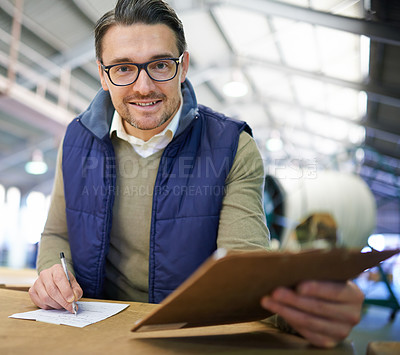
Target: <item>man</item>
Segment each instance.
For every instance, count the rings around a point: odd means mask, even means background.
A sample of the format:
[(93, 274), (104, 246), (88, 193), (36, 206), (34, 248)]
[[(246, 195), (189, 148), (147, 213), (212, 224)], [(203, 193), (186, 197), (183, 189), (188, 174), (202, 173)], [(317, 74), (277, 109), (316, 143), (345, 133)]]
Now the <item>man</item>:
[[(38, 263), (39, 277), (30, 290), (31, 300), (42, 309), (63, 308), (72, 311), (72, 302), (83, 296), (146, 302), (159, 302), (175, 289), (218, 247), (245, 250), (268, 248), (268, 231), (265, 224), (262, 202), (263, 171), (262, 160), (246, 124), (226, 117), (196, 103), (195, 93), (186, 77), (189, 61), (182, 24), (172, 9), (161, 0), (119, 0), (114, 10), (104, 15), (96, 25), (96, 54), (102, 88), (87, 110), (69, 125), (59, 153), (58, 166), (48, 219), (41, 239)], [(363, 296), (353, 283), (342, 284), (309, 282), (300, 285), (296, 291), (281, 289), (260, 301), (264, 307), (283, 316), (289, 325), (316, 346), (332, 346), (347, 336), (353, 325), (358, 323)], [(76, 277), (71, 274), (72, 291), (57, 258), (62, 250), (65, 254)]]

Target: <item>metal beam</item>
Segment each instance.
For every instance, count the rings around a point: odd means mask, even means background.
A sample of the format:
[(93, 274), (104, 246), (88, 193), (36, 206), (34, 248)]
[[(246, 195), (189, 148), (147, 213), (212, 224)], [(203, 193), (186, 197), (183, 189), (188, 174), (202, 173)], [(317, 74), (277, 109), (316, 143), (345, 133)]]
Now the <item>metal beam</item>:
[(205, 0), (209, 6), (220, 5), (230, 5), (268, 15), (278, 16), (321, 26), (331, 28), (369, 37), (373, 40), (379, 42), (396, 45), (400, 45), (400, 32), (397, 27), (387, 24), (336, 15), (330, 13), (313, 10), (309, 8), (296, 6), (281, 2), (269, 0), (231, 0), (227, 1), (215, 0)]
[[(46, 65), (46, 71), (38, 68), (38, 72), (42, 73), (44, 77), (50, 79), (59, 77), (63, 66), (69, 67), (72, 70), (94, 60), (95, 59), (94, 44), (94, 40), (92, 36), (81, 42), (76, 46), (70, 49), (51, 33), (22, 13), (22, 22), (23, 26), (32, 32), (55, 49), (62, 53), (49, 58), (48, 57), (46, 62), (51, 62), (55, 65)], [(4, 1), (0, 2), (0, 6), (9, 16), (13, 17), (14, 13), (14, 7), (11, 3)], [(83, 69), (96, 79), (97, 77), (97, 70), (89, 68)], [(33, 87), (31, 82), (22, 82), (21, 79), (18, 83), (30, 89)], [(7, 38), (2, 39), (7, 42)], [(39, 59), (38, 63), (43, 63)]]
[[(389, 181), (392, 181), (400, 172), (400, 167), (384, 166), (381, 163), (376, 161), (372, 159), (365, 159), (363, 163), (363, 167), (369, 167), (378, 170), (380, 174), (382, 174), (389, 178), (385, 180), (390, 186)], [(396, 188), (400, 190), (400, 186), (398, 183)], [(376, 175), (374, 179), (375, 180), (379, 180)]]
[(14, 12), (12, 24), (12, 34), (11, 32), (12, 37), (9, 56), (8, 78), (11, 84), (15, 81), (16, 74), (15, 65), (18, 58), (18, 49), (20, 40), (21, 30), (21, 21), (23, 6), (23, 0), (16, 0), (15, 10)]
[[(38, 73), (48, 80), (60, 77), (64, 68), (69, 68), (71, 71), (88, 63), (94, 63), (95, 57), (94, 41), (92, 36), (84, 41), (60, 54), (58, 54), (48, 58), (49, 61), (55, 65), (49, 66), (45, 69), (42, 67), (37, 68)], [(88, 66), (83, 69), (90, 75), (94, 77), (92, 78), (98, 79), (98, 71), (96, 66)], [(20, 84), (27, 88), (32, 89), (34, 86), (32, 82), (29, 82), (20, 80)], [(79, 80), (79, 86), (89, 88), (86, 83)]]
[(262, 59), (240, 56), (241, 63), (251, 65), (257, 65), (262, 66), (293, 75), (296, 75), (343, 87), (349, 88), (360, 91), (365, 91), (368, 95), (369, 100), (386, 104), (392, 106), (400, 108), (400, 92), (397, 90), (390, 89), (383, 86), (372, 83), (367, 84), (354, 82), (332, 77), (316, 72), (312, 72), (269, 61)]
[[(208, 12), (211, 19), (217, 28), (223, 40), (226, 44), (229, 49), (230, 53), (236, 60), (238, 57), (237, 51), (235, 50), (234, 46), (231, 42), (223, 29), (214, 13), (213, 9), (211, 7)], [(238, 66), (237, 62), (232, 64), (240, 67), (242, 73), (245, 79), (253, 92), (255, 97), (259, 97), (260, 95), (259, 91), (257, 87), (252, 79), (248, 74), (243, 66), (243, 65)], [(264, 102), (263, 109), (267, 117), (271, 118), (273, 121), (273, 116), (270, 111), (267, 104)]]
[[(68, 48), (66, 45), (59, 41), (59, 39), (50, 32), (44, 29), (44, 27), (32, 20), (26, 15), (22, 14), (22, 25), (28, 29), (40, 38), (57, 50), (61, 51)], [(14, 9), (14, 5), (9, 1), (4, 0), (0, 2), (0, 7), (11, 17), (13, 17)]]
[[(379, 124), (366, 120), (363, 125), (367, 128), (367, 134), (371, 139), (376, 138), (382, 141), (389, 142), (400, 147), (400, 127), (398, 127), (398, 122), (390, 126), (386, 125), (381, 122)], [(394, 117), (393, 121), (396, 122), (396, 120)]]
[[(43, 129), (51, 130), (53, 127), (55, 133), (60, 130), (64, 131), (66, 126), (76, 115), (72, 112), (64, 109), (44, 98), (23, 88), (16, 84), (14, 84), (7, 92), (8, 95), (0, 95), (0, 104), (1, 110), (6, 112), (10, 115), (18, 118), (22, 120), (28, 120), (30, 124), (33, 122), (38, 125), (42, 121), (44, 126)], [(0, 77), (0, 93), (4, 92), (8, 85), (8, 81), (1, 76)]]
[[(38, 68), (34, 69), (30, 66), (25, 65), (21, 62), (16, 62), (15, 64), (18, 74), (22, 75), (18, 82), (19, 86), (23, 86), (27, 89), (31, 89), (32, 85), (28, 82), (33, 82), (37, 86), (44, 85), (47, 87), (58, 86), (38, 71)], [(34, 61), (45, 71), (60, 73), (61, 68), (39, 53), (35, 50), (21, 42), (19, 44), (19, 53), (32, 61)], [(77, 90), (79, 92), (79, 96), (75, 94), (75, 102), (82, 101), (82, 96), (88, 99), (93, 97), (96, 91), (83, 82), (78, 78), (74, 78), (75, 83), (78, 85)], [(0, 28), (0, 42), (11, 43), (12, 38), (8, 33)], [(8, 58), (0, 51), (0, 63), (7, 67), (8, 63)], [(80, 111), (86, 108), (89, 101), (84, 102), (82, 107), (78, 106)], [(24, 79), (28, 79), (27, 82), (29, 85), (23, 85), (19, 83)], [(53, 93), (56, 97), (59, 93)], [(54, 90), (58, 91), (58, 87)]]
[[(390, 183), (390, 175), (388, 180), (379, 178), (375, 175), (371, 180), (371, 174), (372, 176), (377, 169), (380, 174), (382, 174), (382, 171), (372, 166), (363, 165), (360, 174), (367, 182), (369, 186), (374, 192), (379, 193), (383, 193), (383, 196), (395, 198), (399, 197), (398, 196), (399, 186), (394, 185)], [(391, 174), (383, 173), (385, 177)], [(379, 176), (382, 177), (382, 175)]]
[(79, 0), (72, 0), (72, 2), (76, 7), (82, 14), (84, 16), (90, 21), (95, 24), (104, 13), (110, 10), (114, 7), (114, 1), (99, 1), (93, 2), (95, 1)]
[[(92, 36), (84, 41), (82, 41), (77, 45), (61, 53), (49, 58), (49, 60), (58, 66), (59, 72), (55, 73), (51, 70), (49, 70), (49, 74), (58, 77), (60, 73), (62, 67), (68, 67), (72, 70), (85, 64), (94, 61), (95, 57), (94, 40)], [(97, 69), (94, 74), (95, 74), (96, 78), (98, 74)]]

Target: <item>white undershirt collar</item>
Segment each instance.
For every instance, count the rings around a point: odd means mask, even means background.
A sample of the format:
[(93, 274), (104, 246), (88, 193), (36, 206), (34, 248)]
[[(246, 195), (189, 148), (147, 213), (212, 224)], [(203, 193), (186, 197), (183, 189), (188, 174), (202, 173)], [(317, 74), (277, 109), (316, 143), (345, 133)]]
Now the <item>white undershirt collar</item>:
[(141, 139), (128, 134), (125, 129), (123, 125), (122, 120), (116, 109), (114, 113), (110, 130), (110, 136), (115, 130), (117, 137), (130, 143), (134, 150), (141, 156), (145, 158), (150, 156), (163, 149), (171, 142), (175, 134), (178, 127), (182, 109), (182, 100), (180, 106), (174, 117), (163, 131), (155, 135), (147, 141)]

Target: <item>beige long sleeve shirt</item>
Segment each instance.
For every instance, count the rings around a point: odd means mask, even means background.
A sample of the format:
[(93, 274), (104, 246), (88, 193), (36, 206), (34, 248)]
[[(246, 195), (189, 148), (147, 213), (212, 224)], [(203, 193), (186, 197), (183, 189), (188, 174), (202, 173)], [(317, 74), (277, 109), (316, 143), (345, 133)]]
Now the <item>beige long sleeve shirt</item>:
[[(148, 302), (148, 283), (149, 245), (153, 189), (162, 150), (145, 158), (136, 153), (130, 144), (113, 133), (111, 137), (117, 159), (117, 192), (115, 198), (109, 251), (106, 262), (105, 294), (107, 298), (111, 299)], [(223, 201), (219, 224), (217, 246), (229, 249), (244, 250), (267, 249), (269, 245), (269, 235), (265, 220), (262, 201), (264, 176), (262, 159), (254, 140), (244, 131), (240, 136), (237, 153), (231, 170), (226, 181), (226, 194)], [(62, 148), (60, 148), (49, 214), (41, 239), (38, 260), (38, 272), (59, 262), (58, 255), (63, 250), (73, 272), (68, 238), (68, 232), (66, 220), (62, 170), (61, 166)]]

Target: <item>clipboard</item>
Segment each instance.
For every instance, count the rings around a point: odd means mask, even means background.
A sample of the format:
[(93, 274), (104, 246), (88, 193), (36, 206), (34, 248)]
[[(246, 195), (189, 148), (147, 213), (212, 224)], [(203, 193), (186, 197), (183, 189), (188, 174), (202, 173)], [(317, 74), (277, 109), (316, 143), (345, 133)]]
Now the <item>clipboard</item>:
[(297, 252), (271, 252), (267, 251), (235, 252), (219, 249), (196, 270), (187, 280), (165, 299), (161, 302), (159, 307), (142, 319), (138, 320), (132, 328), (132, 332), (173, 329), (226, 324), (263, 320), (273, 314), (260, 306), (260, 299), (280, 286), (293, 287), (304, 280), (336, 281), (344, 281), (354, 278), (367, 269), (377, 265), (382, 261), (400, 252), (400, 249), (364, 252), (341, 248), (335, 248), (328, 250), (313, 250)]

